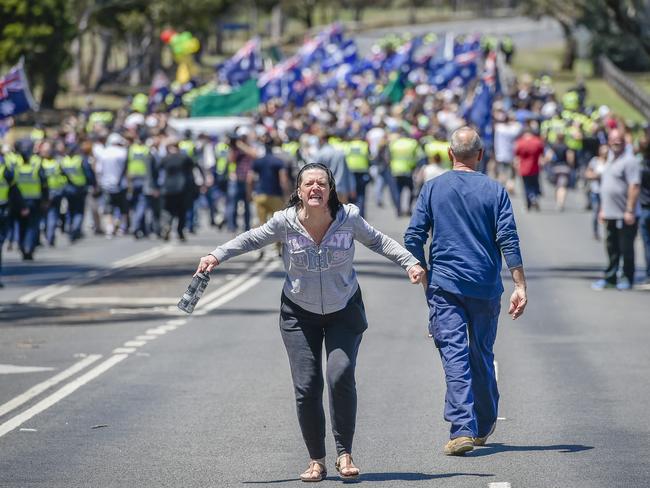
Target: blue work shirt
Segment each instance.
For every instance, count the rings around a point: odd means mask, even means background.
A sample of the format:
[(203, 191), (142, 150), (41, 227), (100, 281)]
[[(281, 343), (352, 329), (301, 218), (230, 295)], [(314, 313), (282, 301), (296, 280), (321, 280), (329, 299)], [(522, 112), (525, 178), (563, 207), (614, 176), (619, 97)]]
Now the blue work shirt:
[(425, 266), (424, 247), (431, 231), (432, 237), (429, 253), (429, 283), (450, 292), (470, 297), (486, 299), (496, 298), (502, 294), (503, 286), (500, 275), (503, 254), (509, 269), (521, 266), (522, 262), (517, 231), (510, 200), (503, 186), (479, 172), (450, 171), (424, 184), (404, 238), (406, 248)]

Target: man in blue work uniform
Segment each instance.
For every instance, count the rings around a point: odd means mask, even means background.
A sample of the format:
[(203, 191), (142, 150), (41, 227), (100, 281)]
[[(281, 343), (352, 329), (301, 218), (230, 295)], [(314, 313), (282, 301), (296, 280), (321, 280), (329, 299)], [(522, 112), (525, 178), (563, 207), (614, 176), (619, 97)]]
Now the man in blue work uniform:
[(496, 426), (499, 397), (495, 375), (493, 349), (503, 290), (500, 274), (503, 256), (514, 280), (515, 290), (511, 297), (509, 312), (514, 320), (522, 314), (526, 305), (526, 285), (517, 232), (510, 201), (505, 188), (476, 169), (483, 156), (482, 141), (474, 129), (463, 127), (452, 133), (449, 153), (454, 169), (424, 184), (405, 236), (406, 248), (425, 265), (424, 245), (432, 231), (429, 259), (429, 281), (426, 291), (430, 312), (429, 331), (440, 354), (446, 378), (445, 419), (451, 423), (450, 441), (445, 445), (444, 454), (461, 455), (479, 445), (483, 445)]

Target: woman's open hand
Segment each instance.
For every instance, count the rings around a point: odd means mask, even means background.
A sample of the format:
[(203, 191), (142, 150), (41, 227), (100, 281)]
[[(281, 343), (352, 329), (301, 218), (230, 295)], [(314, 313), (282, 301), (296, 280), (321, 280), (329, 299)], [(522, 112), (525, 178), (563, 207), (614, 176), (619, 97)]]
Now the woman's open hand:
[(421, 283), (426, 287), (427, 283), (427, 279), (426, 272), (419, 264), (417, 264), (408, 269), (408, 275), (410, 280), (412, 284), (417, 284)]
[(210, 254), (206, 256), (202, 257), (196, 271), (194, 275), (195, 277), (199, 273), (208, 273), (212, 271), (219, 263), (216, 257)]

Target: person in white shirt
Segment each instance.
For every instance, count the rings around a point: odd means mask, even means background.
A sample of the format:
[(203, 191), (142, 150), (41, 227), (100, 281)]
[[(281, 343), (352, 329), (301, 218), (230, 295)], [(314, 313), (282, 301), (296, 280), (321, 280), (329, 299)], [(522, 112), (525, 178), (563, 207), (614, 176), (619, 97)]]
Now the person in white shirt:
[(106, 139), (106, 145), (97, 144), (93, 148), (93, 154), (96, 160), (96, 167), (98, 183), (104, 195), (104, 213), (106, 217), (105, 227), (107, 239), (118, 233), (122, 234), (126, 232), (127, 218), (126, 182), (127, 154), (126, 141), (119, 134), (113, 133)]
[(496, 123), (494, 130), (494, 156), (496, 163), (496, 168), (497, 178), (508, 191), (510, 194), (514, 192), (516, 175), (513, 164), (514, 158), (515, 141), (521, 133), (522, 127), (514, 118), (511, 114), (508, 114), (503, 122)]

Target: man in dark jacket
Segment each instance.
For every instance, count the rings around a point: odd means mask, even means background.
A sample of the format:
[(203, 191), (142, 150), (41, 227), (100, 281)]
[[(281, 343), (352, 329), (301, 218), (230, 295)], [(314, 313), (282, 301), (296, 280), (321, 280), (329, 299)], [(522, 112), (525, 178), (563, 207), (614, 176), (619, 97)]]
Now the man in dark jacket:
[(179, 149), (178, 141), (170, 140), (167, 144), (167, 154), (160, 162), (160, 169), (161, 180), (160, 189), (162, 200), (162, 214), (161, 218), (162, 236), (163, 240), (169, 240), (173, 220), (177, 218), (177, 233), (180, 240), (185, 241), (184, 231), (187, 210), (193, 199), (193, 169), (196, 167), (200, 169), (193, 160)]

